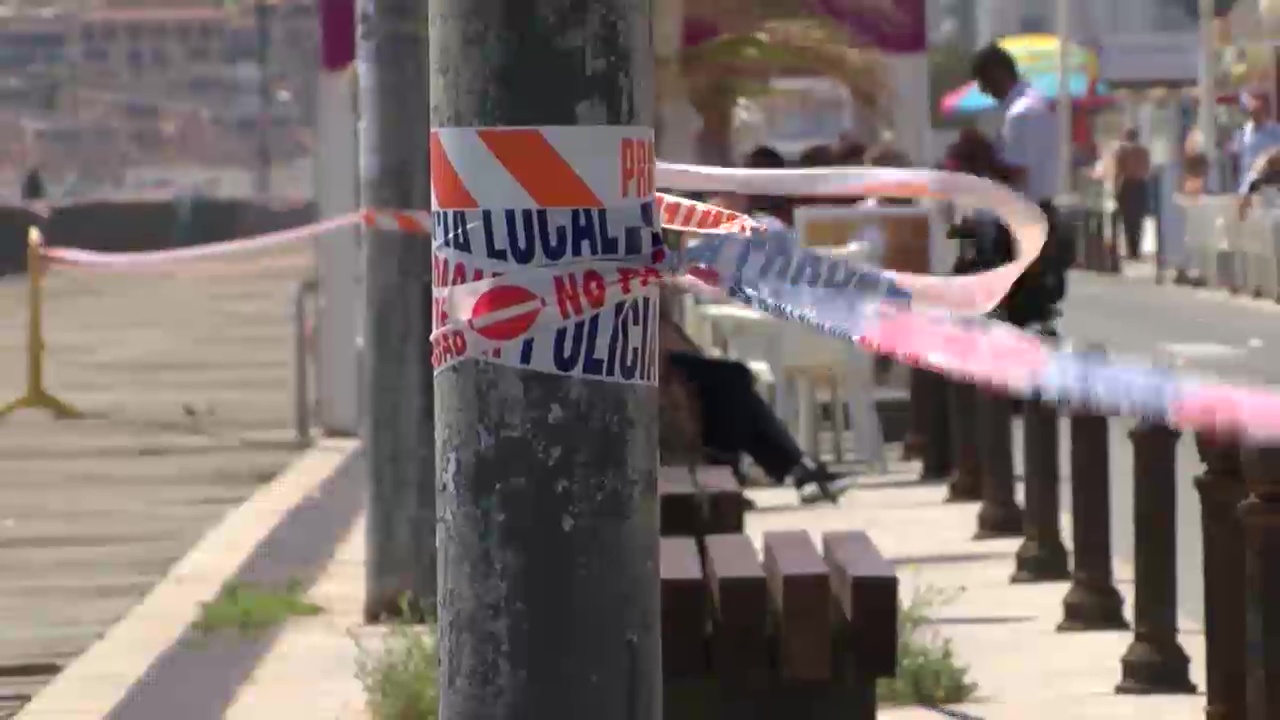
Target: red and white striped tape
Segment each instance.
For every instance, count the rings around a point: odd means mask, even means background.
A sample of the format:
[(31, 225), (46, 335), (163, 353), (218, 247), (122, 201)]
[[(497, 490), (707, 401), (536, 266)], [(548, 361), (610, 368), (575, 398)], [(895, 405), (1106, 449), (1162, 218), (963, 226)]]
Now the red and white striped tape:
[(361, 213), (350, 213), (341, 216), (305, 225), (265, 234), (199, 246), (149, 251), (107, 252), (64, 247), (43, 247), (42, 254), (51, 264), (109, 269), (126, 269), (162, 265), (191, 260), (214, 258), (259, 251), (315, 238), (337, 229), (357, 226), (361, 220)]
[[(1039, 390), (1054, 399), (1117, 412), (1145, 412), (1182, 428), (1238, 434), (1260, 442), (1280, 440), (1280, 396), (1268, 390), (1226, 384), (1112, 360), (1087, 359), (1042, 348), (1013, 328), (988, 322), (962, 327), (944, 315), (881, 307), (869, 335), (858, 335), (857, 324), (831, 306), (803, 306), (803, 287), (781, 289), (782, 307), (794, 297), (800, 317), (816, 327), (854, 339), (907, 361), (971, 380), (1024, 391)], [(852, 196), (935, 197), (993, 209), (1014, 232), (1018, 250), (1016, 262), (976, 276), (944, 277), (891, 273), (893, 280), (910, 291), (913, 303), (968, 314), (981, 313), (995, 305), (1044, 244), (1046, 225), (1038, 209), (1005, 188), (975, 178), (925, 170), (828, 168), (812, 170), (747, 170), (653, 163), (658, 185), (676, 190), (839, 198)], [(503, 353), (516, 354), (521, 341), (536, 332), (562, 331), (617, 302), (639, 299), (658, 278), (655, 269), (614, 264), (605, 272), (590, 267), (528, 268), (497, 278), (490, 274), (439, 290), (449, 315), (433, 335), (435, 360), (448, 364), (462, 357), (484, 357), (491, 361)], [(52, 263), (107, 268), (148, 266), (248, 252), (315, 238), (328, 231), (357, 224), (425, 236), (432, 234), (435, 219), (425, 212), (371, 209), (279, 232), (202, 247), (114, 254), (70, 248), (44, 248)], [(531, 168), (544, 166), (526, 152), (514, 161), (500, 150), (511, 137), (458, 139), (437, 134), (432, 148), (456, 160), (481, 146), (495, 164), (486, 174), (482, 162), (449, 169), (459, 186), (435, 185), (435, 204), (510, 202), (536, 208), (547, 202), (570, 208), (584, 199), (581, 192), (547, 196), (540, 188), (530, 192)], [(742, 214), (675, 196), (652, 193), (646, 195), (657, 200), (657, 223), (674, 231), (710, 233), (745, 233), (757, 224)], [(654, 359), (634, 351), (651, 346), (633, 339), (619, 342), (631, 348), (633, 382), (656, 381)], [(724, 282), (724, 275), (686, 267), (687, 274), (661, 278), (686, 286)], [(637, 306), (602, 322), (641, 328), (657, 308)], [(603, 191), (610, 175), (600, 171), (586, 185), (599, 203), (622, 199), (628, 193)], [(476, 198), (469, 185), (490, 182), (499, 170), (523, 182), (493, 183), (493, 198)], [(632, 182), (644, 185), (646, 149), (632, 150)], [(564, 155), (553, 133), (535, 141), (525, 132), (525, 142), (543, 142)], [(627, 353), (617, 352), (599, 361), (628, 363)]]
[[(367, 227), (427, 237), (431, 235), (431, 213), (423, 211), (370, 208), (361, 211), (274, 232), (199, 246), (148, 251), (107, 252), (75, 248), (46, 246), (42, 253), (52, 264), (108, 268), (123, 268), (156, 265), (253, 252), (319, 237), (330, 231), (362, 224)], [(662, 205), (663, 228), (680, 232), (746, 232), (757, 224), (747, 216), (711, 205), (666, 194), (657, 193)]]

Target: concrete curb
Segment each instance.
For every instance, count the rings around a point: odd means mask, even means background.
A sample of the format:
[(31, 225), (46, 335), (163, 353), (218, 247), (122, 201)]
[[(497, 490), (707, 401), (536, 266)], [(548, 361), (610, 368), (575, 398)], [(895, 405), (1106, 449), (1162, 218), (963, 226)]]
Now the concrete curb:
[(359, 449), (357, 440), (326, 440), (301, 455), (291, 465), (224, 518), (169, 570), (164, 579), (97, 642), (68, 666), (16, 716), (16, 720), (62, 720), (109, 717), (113, 709), (147, 673), (154, 661), (177, 643), (200, 612), (201, 604), (211, 600), (293, 508), (307, 499)]

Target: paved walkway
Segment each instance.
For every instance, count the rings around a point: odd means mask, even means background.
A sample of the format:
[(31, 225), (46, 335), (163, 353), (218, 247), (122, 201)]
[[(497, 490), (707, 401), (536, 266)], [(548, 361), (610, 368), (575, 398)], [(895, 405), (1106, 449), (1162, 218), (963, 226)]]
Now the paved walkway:
[[(40, 412), (24, 411), (0, 422), (0, 622), (0, 719), (123, 616), (217, 519), (279, 471), (295, 453), (292, 425), (291, 298), (295, 282), (308, 272), (310, 249), (300, 246), (249, 258), (189, 264), (173, 269), (107, 273), (56, 269), (47, 278), (46, 312), (48, 389), (89, 413), (89, 419), (55, 422)], [(22, 392), (25, 372), (26, 278), (0, 279), (0, 405)]]
[(309, 593), (310, 600), (326, 610), (321, 615), (292, 620), (237, 694), (225, 714), (225, 720), (275, 720), (272, 711), (287, 708), (292, 716), (313, 720), (366, 720), (365, 694), (357, 675), (357, 667), (362, 658), (376, 657), (384, 633), (382, 629), (362, 625), (365, 577), (365, 522), (362, 516), (353, 526), (334, 554), (333, 559)]
[[(977, 504), (951, 505), (943, 503), (944, 487), (919, 485), (914, 466), (898, 465), (897, 472), (871, 482), (845, 497), (839, 509), (763, 510), (771, 505), (788, 505), (792, 500), (778, 490), (761, 499), (762, 511), (749, 518), (749, 532), (800, 526), (815, 532), (853, 526), (866, 530), (889, 559), (898, 565), (904, 598), (923, 587), (958, 592), (955, 601), (935, 611), (935, 631), (952, 640), (959, 660), (969, 665), (980, 693), (976, 701), (955, 708), (986, 720), (1076, 720), (1129, 719), (1191, 720), (1204, 717), (1202, 696), (1148, 697), (1117, 696), (1112, 692), (1120, 677), (1119, 661), (1133, 636), (1126, 632), (1059, 634), (1054, 629), (1062, 614), (1061, 601), (1067, 589), (1067, 582), (1010, 585), (1018, 539), (974, 541)], [(1192, 680), (1203, 688), (1203, 634), (1191, 627), (1182, 641), (1193, 661)], [(888, 720), (910, 720), (939, 717), (935, 712), (923, 709), (883, 709), (879, 716)], [(1131, 615), (1133, 591), (1130, 568), (1117, 564), (1118, 586), (1126, 598), (1126, 613)]]
[[(896, 464), (891, 475), (873, 480), (846, 496), (839, 508), (796, 507), (794, 493), (787, 490), (752, 491), (762, 508), (748, 516), (748, 532), (756, 538), (770, 529), (805, 528), (814, 533), (840, 528), (865, 528), (888, 556), (900, 566), (904, 595), (924, 587), (958, 591), (957, 599), (936, 611), (935, 631), (952, 640), (959, 659), (969, 665), (980, 694), (975, 701), (956, 708), (984, 720), (1085, 720), (1130, 719), (1192, 720), (1203, 717), (1203, 696), (1143, 697), (1117, 696), (1112, 692), (1120, 673), (1119, 660), (1131, 638), (1130, 632), (1106, 632), (1065, 635), (1054, 632), (1067, 584), (1009, 585), (1017, 540), (972, 541), (977, 506), (943, 504), (943, 488), (917, 484), (915, 464)], [(235, 720), (274, 720), (283, 710), (317, 720), (352, 720), (365, 717), (362, 689), (355, 677), (360, 645), (377, 648), (378, 632), (361, 626), (364, 536), (363, 522), (357, 522), (310, 593), (311, 599), (327, 609), (322, 616), (291, 620), (236, 696), (225, 717)], [(1203, 688), (1203, 635), (1191, 628), (1183, 634), (1184, 646), (1193, 659), (1193, 680)], [(883, 708), (879, 716), (888, 720), (942, 718), (938, 712), (921, 708)], [(1132, 606), (1130, 571), (1122, 566), (1117, 571), (1129, 610)]]

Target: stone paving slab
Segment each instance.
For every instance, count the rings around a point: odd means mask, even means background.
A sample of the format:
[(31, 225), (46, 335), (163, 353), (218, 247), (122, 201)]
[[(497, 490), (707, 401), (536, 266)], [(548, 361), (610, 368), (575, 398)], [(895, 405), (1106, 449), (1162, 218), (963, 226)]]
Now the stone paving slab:
[[(49, 677), (15, 677), (32, 664), (62, 666), (84, 650), (141, 598), (212, 524), (282, 469), (297, 452), (292, 425), (292, 299), (296, 283), (311, 272), (310, 246), (301, 245), (234, 259), (188, 263), (178, 267), (121, 272), (55, 269), (46, 276), (45, 314), (48, 389), (88, 413), (89, 419), (59, 422), (33, 410), (0, 421), (0, 607), (0, 719)], [(26, 368), (26, 277), (0, 278), (0, 405), (23, 392)]]

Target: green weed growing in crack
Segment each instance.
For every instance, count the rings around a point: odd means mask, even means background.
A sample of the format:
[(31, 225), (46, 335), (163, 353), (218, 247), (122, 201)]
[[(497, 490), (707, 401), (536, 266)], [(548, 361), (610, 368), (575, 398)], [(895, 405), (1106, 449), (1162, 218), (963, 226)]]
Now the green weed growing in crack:
[[(438, 720), (438, 657), (436, 649), (436, 627), (431, 624), (416, 625), (404, 620), (392, 619), (384, 637), (374, 647), (354, 637), (358, 652), (356, 674), (366, 693), (367, 705), (373, 720)], [(424, 613), (414, 612), (407, 595), (400, 599), (400, 618), (426, 617)]]
[(885, 705), (916, 705), (935, 706), (959, 703), (970, 699), (977, 691), (977, 686), (968, 679), (968, 667), (960, 663), (956, 657), (950, 640), (933, 628), (930, 613), (956, 600), (964, 589), (943, 589), (931, 586), (924, 586), (915, 590), (910, 600), (900, 607), (898, 615), (898, 661), (896, 677), (883, 679), (877, 685), (878, 700)]
[(234, 581), (227, 583), (213, 600), (203, 604), (200, 615), (192, 627), (200, 636), (206, 636), (222, 630), (235, 630), (247, 636), (283, 623), (293, 617), (315, 616), (324, 609), (305, 599), (302, 583), (292, 578), (282, 591), (253, 584)]

